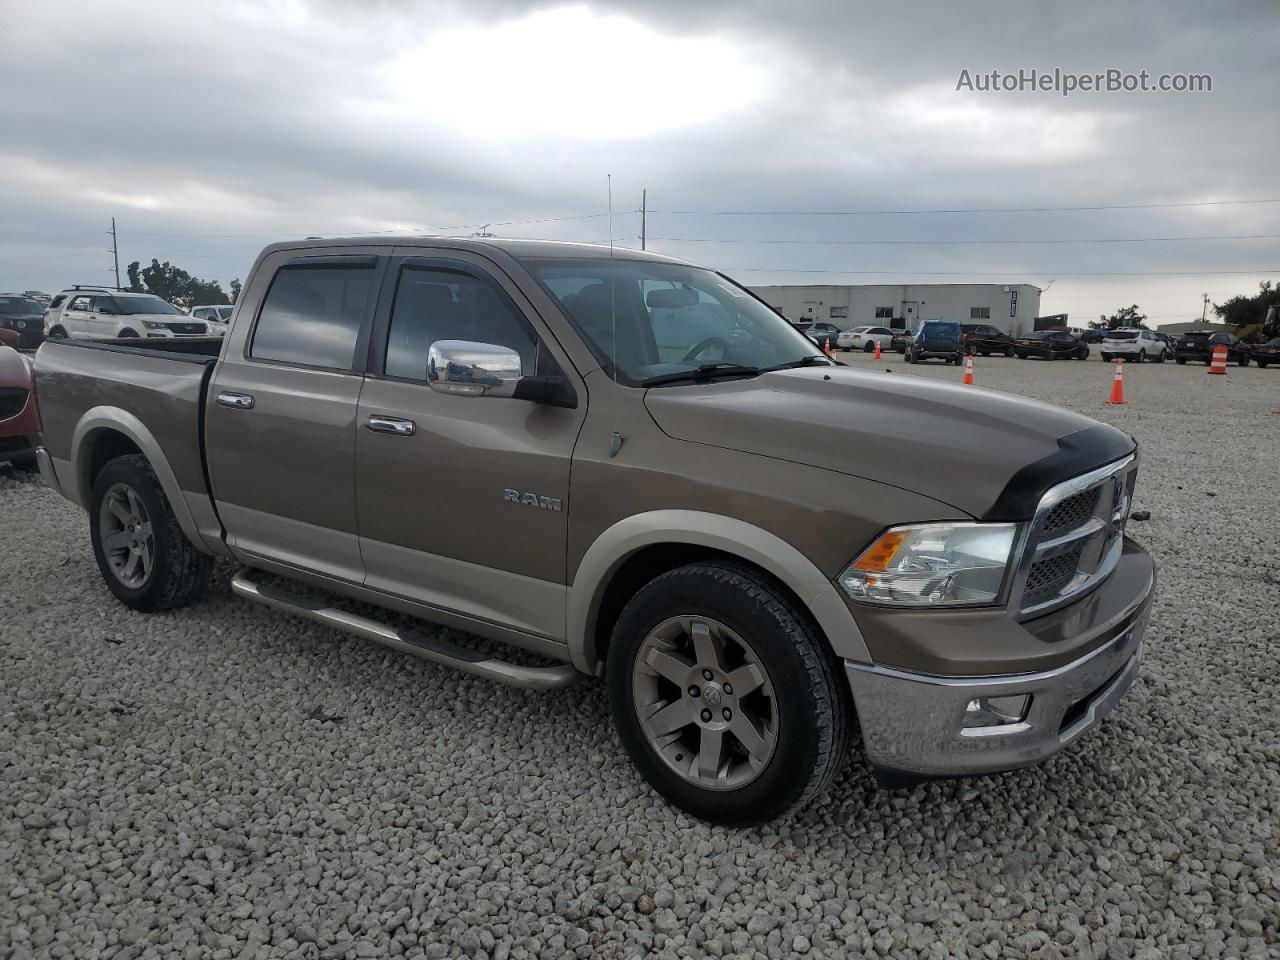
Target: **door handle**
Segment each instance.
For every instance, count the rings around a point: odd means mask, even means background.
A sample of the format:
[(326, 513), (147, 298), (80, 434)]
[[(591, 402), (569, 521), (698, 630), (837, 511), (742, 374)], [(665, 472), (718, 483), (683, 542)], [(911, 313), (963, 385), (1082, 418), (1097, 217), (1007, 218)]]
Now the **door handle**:
[(416, 431), (416, 425), (414, 421), (402, 418), (388, 417), (374, 415), (368, 418), (367, 427), (371, 431), (391, 434), (399, 436), (413, 436)]
[(233, 408), (244, 409), (252, 409), (255, 404), (255, 400), (252, 395), (227, 391), (223, 391), (218, 393), (216, 400), (219, 405)]

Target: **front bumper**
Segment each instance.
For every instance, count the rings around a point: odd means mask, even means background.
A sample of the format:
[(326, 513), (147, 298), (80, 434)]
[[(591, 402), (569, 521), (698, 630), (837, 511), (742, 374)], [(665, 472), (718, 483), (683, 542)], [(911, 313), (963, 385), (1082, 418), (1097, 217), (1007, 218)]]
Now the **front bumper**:
[[(943, 676), (846, 661), (846, 671), (855, 703), (868, 759), (885, 782), (997, 772), (1036, 763), (1059, 751), (1097, 724), (1113, 709), (1131, 685), (1139, 670), (1154, 581), (1122, 620), (1105, 628), (1111, 637), (1080, 658), (1046, 671), (992, 676)], [(1025, 715), (1015, 723), (965, 728), (966, 707), (975, 699), (1030, 696)]]

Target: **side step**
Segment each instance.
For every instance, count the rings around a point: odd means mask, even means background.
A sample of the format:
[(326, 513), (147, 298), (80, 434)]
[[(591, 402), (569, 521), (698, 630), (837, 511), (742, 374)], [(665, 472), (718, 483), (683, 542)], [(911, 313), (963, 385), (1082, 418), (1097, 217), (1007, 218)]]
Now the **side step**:
[(537, 667), (523, 666), (496, 659), (454, 644), (432, 638), (416, 630), (396, 628), (291, 592), (274, 584), (257, 582), (255, 570), (245, 569), (231, 579), (233, 593), (281, 611), (302, 617), (339, 630), (378, 642), (394, 649), (479, 676), (521, 688), (545, 690), (562, 688), (574, 684), (579, 673), (571, 664)]

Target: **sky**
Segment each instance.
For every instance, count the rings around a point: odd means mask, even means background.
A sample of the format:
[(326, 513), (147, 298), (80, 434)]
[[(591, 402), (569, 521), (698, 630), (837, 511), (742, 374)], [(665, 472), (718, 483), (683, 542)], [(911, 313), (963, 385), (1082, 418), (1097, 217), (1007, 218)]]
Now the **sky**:
[[(1068, 312), (1076, 325), (1136, 302), (1156, 325), (1198, 318), (1205, 292), (1216, 303), (1280, 275), (1280, 8), (1271, 0), (1219, 6), (1200, 2), (1031, 4), (1022, 2), (801, 3), (656, 0), (573, 4), (512, 0), (445, 2), (302, 0), (202, 3), (0, 0), (0, 290), (55, 290), (72, 283), (113, 283), (110, 224), (116, 218), (120, 262), (166, 260), (207, 279), (244, 278), (258, 249), (273, 240), (312, 235), (470, 233), (639, 244), (641, 196), (647, 190), (647, 247), (720, 269), (746, 283), (1017, 282), (1042, 287), (1041, 314)], [(1199, 92), (982, 91), (974, 77), (1022, 71), (1208, 74), (1213, 89)]]

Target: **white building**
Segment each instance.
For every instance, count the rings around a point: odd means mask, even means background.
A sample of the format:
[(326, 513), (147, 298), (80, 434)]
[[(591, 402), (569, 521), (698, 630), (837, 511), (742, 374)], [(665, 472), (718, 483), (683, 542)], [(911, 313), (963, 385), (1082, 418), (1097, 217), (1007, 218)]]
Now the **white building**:
[(881, 325), (894, 329), (912, 329), (921, 320), (944, 320), (962, 323), (988, 323), (1014, 336), (1032, 331), (1040, 305), (1040, 288), (1029, 284), (925, 284), (887, 285), (781, 285), (752, 287), (753, 292), (793, 321), (826, 321), (844, 329), (859, 326)]

